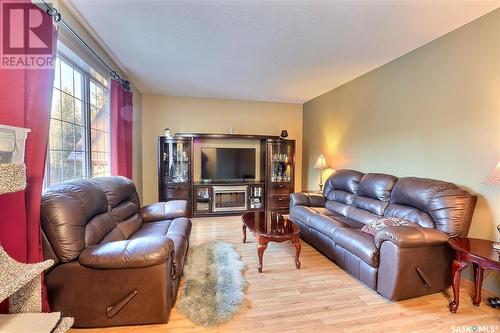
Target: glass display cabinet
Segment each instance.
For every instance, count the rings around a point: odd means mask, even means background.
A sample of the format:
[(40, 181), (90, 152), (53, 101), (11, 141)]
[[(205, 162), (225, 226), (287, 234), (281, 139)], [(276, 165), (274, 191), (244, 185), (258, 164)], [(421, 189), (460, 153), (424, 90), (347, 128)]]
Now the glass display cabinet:
[(163, 144), (162, 160), (165, 165), (164, 174), (165, 182), (170, 183), (182, 184), (183, 183), (189, 183), (189, 179), (190, 145), (184, 142), (168, 141)]
[(188, 138), (177, 138), (159, 137), (158, 153), (159, 163), (159, 197), (160, 201), (165, 201), (182, 199), (190, 201), (192, 179), (191, 174), (192, 144), (192, 140)]
[(279, 182), (288, 183), (293, 182), (293, 173), (294, 163), (293, 165), (294, 144), (283, 140), (285, 142), (269, 143), (269, 158), (271, 162), (271, 177), (270, 181), (274, 183)]
[(207, 186), (195, 186), (194, 189), (195, 194), (194, 198), (195, 202), (194, 207), (194, 212), (197, 213), (207, 213), (211, 211), (211, 187)]
[(249, 185), (248, 188), (249, 196), (249, 200), (248, 209), (253, 210), (259, 210), (264, 209), (265, 205), (264, 198), (264, 185), (262, 184), (257, 184), (255, 185)]
[(273, 139), (268, 139), (266, 145), (266, 172), (268, 207), (269, 210), (287, 214), (290, 200), (290, 195), (294, 190), (295, 162), (295, 140)]

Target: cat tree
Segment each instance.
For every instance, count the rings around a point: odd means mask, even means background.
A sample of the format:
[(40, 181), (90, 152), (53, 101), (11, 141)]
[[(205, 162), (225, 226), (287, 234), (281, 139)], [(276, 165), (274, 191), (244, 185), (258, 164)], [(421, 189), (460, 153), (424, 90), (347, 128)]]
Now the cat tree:
[[(54, 264), (53, 259), (33, 264), (26, 264), (18, 262), (9, 256), (0, 243), (0, 303), (8, 298), (9, 306), (9, 314), (0, 314), (0, 332), (5, 333), (18, 333), (22, 332), (37, 333), (60, 333), (65, 332), (73, 325), (73, 317), (63, 317), (60, 312), (42, 313), (42, 287), (41, 276), (43, 272)], [(24, 143), (28, 130), (0, 125), (0, 195), (24, 190), (26, 186), (26, 168), (24, 162)], [(23, 137), (19, 138), (18, 133), (22, 133)], [(17, 161), (13, 161), (13, 157), (17, 157)]]

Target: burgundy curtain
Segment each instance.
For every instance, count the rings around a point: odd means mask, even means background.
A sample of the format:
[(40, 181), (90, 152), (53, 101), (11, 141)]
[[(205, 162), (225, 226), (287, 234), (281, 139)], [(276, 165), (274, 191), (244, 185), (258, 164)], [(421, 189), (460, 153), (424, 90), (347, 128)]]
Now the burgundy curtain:
[[(40, 229), (40, 205), (46, 153), (54, 75), (54, 68), (41, 69), (30, 67), (16, 69), (6, 68), (0, 68), (0, 124), (27, 128), (31, 129), (26, 144), (25, 161), (27, 169), (27, 187), (25, 191), (10, 194), (0, 195), (0, 242), (10, 256), (21, 262), (32, 263), (43, 260)], [(42, 24), (38, 28), (37, 34), (48, 36), (52, 43), (50, 47), (52, 53), (49, 57), (55, 55), (57, 33), (49, 16), (29, 2), (19, 2), (28, 6), (30, 15), (40, 15), (33, 12), (38, 10), (43, 16)], [(0, 312), (6, 313), (9, 305), (5, 302), (0, 305)], [(0, 0), (0, 6), (5, 10), (6, 1)], [(44, 310), (49, 309), (44, 296)], [(2, 22), (1, 29), (7, 29), (6, 24)], [(5, 54), (4, 47), (1, 53)], [(30, 56), (29, 51), (25, 53)]]
[(110, 105), (111, 113), (111, 171), (112, 175), (120, 175), (132, 179), (132, 134), (133, 112), (133, 107), (132, 102), (133, 96), (132, 92), (123, 89), (120, 82), (111, 79), (111, 101)]

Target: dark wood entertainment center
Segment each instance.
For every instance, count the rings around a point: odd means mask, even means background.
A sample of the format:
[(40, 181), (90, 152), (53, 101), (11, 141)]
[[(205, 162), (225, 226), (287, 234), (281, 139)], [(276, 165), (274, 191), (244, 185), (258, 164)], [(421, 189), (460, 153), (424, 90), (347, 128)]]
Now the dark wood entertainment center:
[[(287, 214), (289, 205), (290, 195), (294, 191), (295, 179), (295, 140), (289, 140), (274, 136), (234, 134), (178, 133), (172, 137), (159, 136), (158, 141), (158, 177), (159, 201), (165, 201), (183, 199), (188, 201), (188, 211), (194, 217), (241, 214), (250, 211), (269, 210)], [(236, 147), (243, 142), (249, 142), (256, 147), (256, 173), (257, 179), (236, 181), (225, 181), (205, 180), (201, 179), (200, 171), (195, 169), (195, 159), (201, 158), (200, 148), (212, 142), (230, 144), (237, 141)]]

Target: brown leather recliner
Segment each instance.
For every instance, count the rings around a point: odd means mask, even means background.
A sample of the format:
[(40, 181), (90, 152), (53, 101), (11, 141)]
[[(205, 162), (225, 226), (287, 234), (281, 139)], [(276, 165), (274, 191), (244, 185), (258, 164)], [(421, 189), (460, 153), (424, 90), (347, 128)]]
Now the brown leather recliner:
[(186, 253), (188, 249), (191, 223), (186, 217), (186, 202), (181, 200), (149, 205), (141, 208), (135, 185), (129, 179), (122, 177), (100, 177), (90, 180), (74, 180), (51, 186), (42, 196), (41, 217), (44, 257), (57, 263), (45, 276), (49, 301), (52, 310), (74, 317), (76, 327), (97, 327), (142, 324), (163, 323), (168, 321), (170, 312), (175, 300)]
[[(390, 175), (370, 173), (366, 174), (352, 170), (338, 170), (326, 181), (323, 193), (295, 193), (291, 195), (290, 212), (290, 219), (301, 227), (301, 237), (362, 282), (390, 300), (397, 300), (429, 294), (445, 290), (451, 283), (450, 269), (453, 253), (447, 243), (450, 237), (467, 236), (477, 198), (453, 184), (441, 181), (415, 177), (397, 178)], [(381, 229), (373, 236), (359, 230), (366, 224), (383, 216), (401, 218), (417, 224), (421, 227), (389, 227)]]

